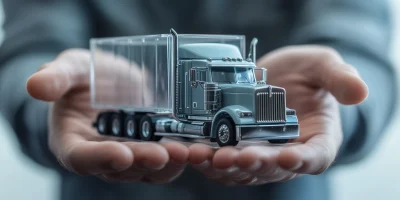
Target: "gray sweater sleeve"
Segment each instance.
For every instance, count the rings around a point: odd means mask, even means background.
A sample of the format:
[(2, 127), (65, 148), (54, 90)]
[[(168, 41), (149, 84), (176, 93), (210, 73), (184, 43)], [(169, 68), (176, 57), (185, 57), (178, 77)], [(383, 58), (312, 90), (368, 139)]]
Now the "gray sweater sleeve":
[(52, 167), (59, 167), (55, 159), (49, 151), (47, 143), (47, 105), (49, 104), (31, 98), (26, 91), (26, 80), (31, 75), (43, 64), (50, 61), (59, 53), (65, 49), (74, 47), (87, 47), (87, 43), (91, 29), (89, 19), (85, 12), (83, 2), (79, 0), (60, 1), (50, 0), (45, 1), (21, 0), (3, 0), (3, 6), (5, 13), (5, 23), (3, 27), (5, 34), (4, 41), (0, 49), (0, 111), (2, 115), (10, 124), (17, 136), (22, 151), (35, 161), (45, 166)]
[(391, 22), (388, 2), (385, 0), (371, 0), (367, 1), (361, 0), (330, 0), (326, 1), (314, 0), (310, 0), (302, 8), (298, 8), (296, 28), (293, 31), (290, 43), (295, 44), (319, 44), (329, 46), (337, 50), (343, 57), (345, 61), (356, 67), (360, 74), (367, 84), (369, 88), (369, 95), (366, 101), (359, 105), (355, 106), (341, 106), (342, 123), (344, 132), (344, 142), (337, 159), (337, 163), (347, 163), (357, 161), (364, 157), (377, 146), (390, 121), (395, 104), (397, 93), (397, 86), (395, 72), (391, 63), (389, 54), (391, 38)]

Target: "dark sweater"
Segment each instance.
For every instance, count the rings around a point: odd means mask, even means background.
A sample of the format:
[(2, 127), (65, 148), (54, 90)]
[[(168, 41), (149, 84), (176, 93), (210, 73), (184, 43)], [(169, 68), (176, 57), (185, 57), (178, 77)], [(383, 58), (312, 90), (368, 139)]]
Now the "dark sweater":
[(51, 60), (64, 49), (77, 47), (88, 48), (88, 42), (91, 37), (103, 37), (167, 33), (171, 27), (180, 33), (215, 34), (244, 34), (248, 40), (257, 36), (260, 41), (257, 52), (260, 56), (272, 50), (286, 45), (307, 44), (320, 44), (335, 48), (347, 62), (355, 66), (369, 87), (370, 95), (363, 104), (356, 106), (342, 106), (341, 111), (344, 134), (344, 142), (335, 165), (351, 163), (361, 159), (376, 147), (390, 119), (395, 102), (397, 87), (393, 69), (389, 59), (389, 50), (391, 27), (388, 3), (383, 0), (257, 0), (247, 1), (205, 0), (184, 1), (174, 0), (163, 1), (149, 0), (143, 1), (113, 0), (3, 0), (5, 15), (5, 39), (0, 51), (0, 111), (12, 126), (19, 140), (23, 152), (38, 163), (58, 171), (62, 179), (61, 192), (61, 199), (139, 199), (217, 199), (221, 198), (238, 199), (309, 199), (326, 199), (329, 194), (329, 187), (326, 174), (315, 176), (307, 176), (285, 183), (277, 183), (254, 187), (227, 187), (216, 184), (208, 180), (199, 173), (189, 168), (174, 183), (163, 185), (151, 185), (139, 183), (110, 184), (93, 177), (82, 177), (65, 171), (56, 161), (47, 146), (47, 104), (30, 98), (25, 89), (26, 80), (42, 64)]

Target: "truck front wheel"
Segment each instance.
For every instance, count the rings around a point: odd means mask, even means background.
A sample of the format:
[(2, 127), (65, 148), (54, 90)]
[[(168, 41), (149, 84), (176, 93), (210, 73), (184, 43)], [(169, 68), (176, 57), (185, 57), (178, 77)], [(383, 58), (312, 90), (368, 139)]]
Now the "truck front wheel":
[(227, 146), (235, 146), (239, 143), (238, 142), (236, 139), (236, 135), (235, 130), (232, 123), (229, 119), (225, 118), (221, 118), (217, 123), (216, 126), (216, 138), (217, 142), (220, 147)]

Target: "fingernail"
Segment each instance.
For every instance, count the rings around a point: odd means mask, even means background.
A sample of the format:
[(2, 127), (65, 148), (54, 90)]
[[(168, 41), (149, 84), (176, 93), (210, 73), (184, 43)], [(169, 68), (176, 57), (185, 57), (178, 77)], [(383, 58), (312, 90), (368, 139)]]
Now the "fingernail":
[(295, 166), (288, 170), (293, 171), (300, 169), (303, 165), (303, 162), (298, 162)]
[(262, 165), (262, 162), (258, 160), (256, 162), (252, 164), (248, 169), (247, 167), (247, 170), (252, 171), (256, 171), (260, 169)]

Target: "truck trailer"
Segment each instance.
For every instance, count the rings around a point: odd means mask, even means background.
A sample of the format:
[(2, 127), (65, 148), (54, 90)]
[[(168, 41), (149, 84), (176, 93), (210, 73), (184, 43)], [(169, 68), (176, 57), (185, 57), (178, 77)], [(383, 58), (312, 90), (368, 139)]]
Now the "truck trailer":
[(99, 113), (93, 125), (99, 134), (119, 137), (123, 137), (147, 141), (157, 141), (164, 137), (177, 137), (201, 139), (208, 139), (212, 142), (217, 142), (219, 146), (236, 146), (240, 140), (266, 140), (270, 143), (285, 143), (299, 136), (299, 125), (295, 110), (286, 107), (286, 92), (284, 88), (271, 85), (267, 83), (267, 71), (263, 68), (256, 68), (256, 50), (257, 38), (252, 39), (247, 59), (245, 53), (245, 36), (239, 35), (222, 35), (178, 34), (172, 28), (168, 34), (104, 38), (94, 38), (90, 40), (91, 56), (91, 104), (94, 109), (99, 109)]

